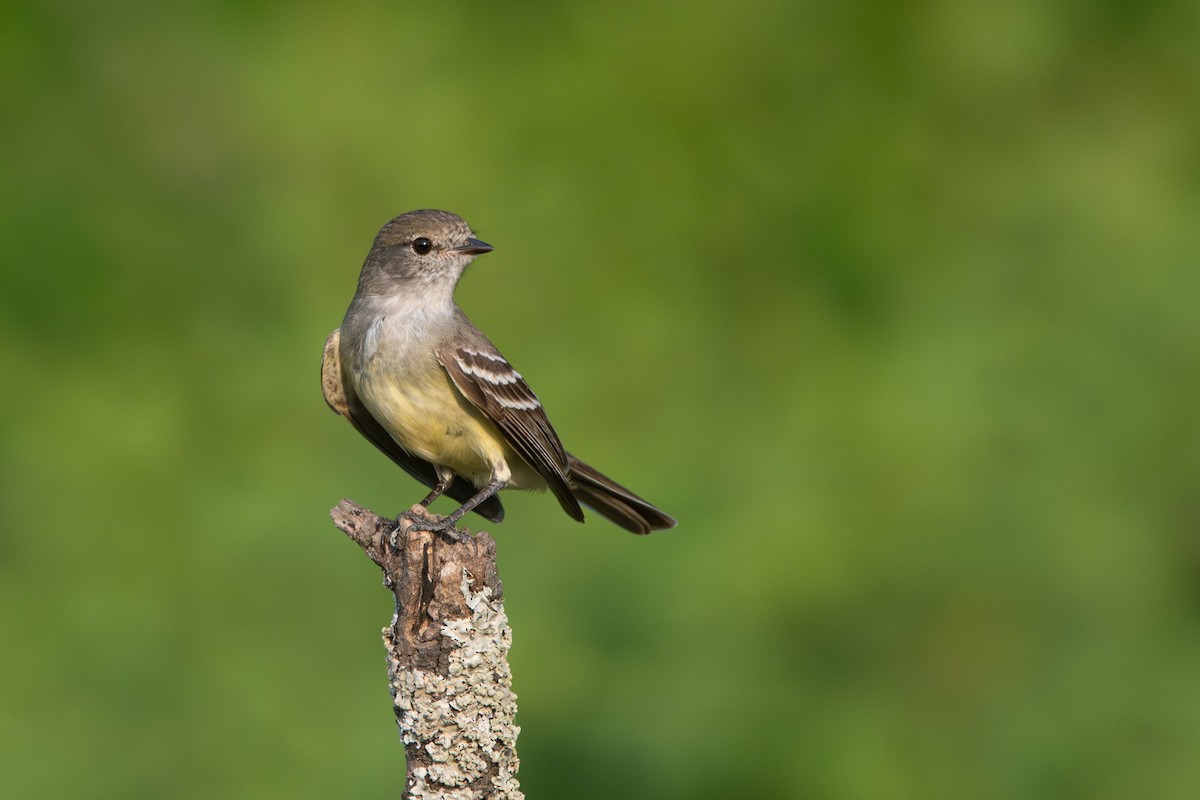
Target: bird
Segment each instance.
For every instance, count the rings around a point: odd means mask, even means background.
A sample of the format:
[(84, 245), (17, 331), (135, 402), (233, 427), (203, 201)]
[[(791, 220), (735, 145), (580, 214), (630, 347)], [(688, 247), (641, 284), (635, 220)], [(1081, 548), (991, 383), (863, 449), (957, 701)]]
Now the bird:
[[(473, 258), (495, 249), (477, 238), (464, 218), (445, 210), (423, 209), (398, 215), (381, 227), (364, 262), (355, 292), (340, 327), (327, 337), (322, 358), (322, 389), (327, 404), (395, 463), (431, 490), (413, 509), (402, 514), (416, 530), (443, 531), (454, 528), (470, 510), (495, 523), (505, 516), (499, 490), (550, 490), (568, 516), (584, 522), (583, 504), (631, 533), (644, 534), (677, 526), (674, 518), (565, 450), (540, 401), (522, 376), (456, 304), (453, 292)], [(428, 506), (443, 493), (461, 504), (445, 517), (428, 513)]]

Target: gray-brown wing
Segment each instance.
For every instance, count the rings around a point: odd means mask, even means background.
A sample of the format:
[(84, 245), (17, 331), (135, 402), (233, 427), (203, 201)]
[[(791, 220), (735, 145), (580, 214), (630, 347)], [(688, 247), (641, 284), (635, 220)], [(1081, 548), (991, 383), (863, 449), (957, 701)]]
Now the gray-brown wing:
[[(408, 452), (397, 443), (363, 405), (342, 373), (339, 354), (340, 342), (340, 328), (330, 334), (325, 345), (322, 363), (322, 387), (325, 400), (332, 410), (344, 417), (368, 440), (418, 481), (431, 488), (437, 484), (437, 474), (432, 464)], [(492, 496), (475, 508), (475, 512), (493, 522), (500, 522), (505, 514), (499, 497)], [(457, 476), (446, 494), (462, 504), (477, 492), (471, 483)]]
[(486, 415), (501, 433), (510, 446), (544, 479), (566, 512), (575, 519), (583, 521), (583, 512), (569, 484), (569, 469), (567, 456), (538, 399), (523, 379), (498, 352), (480, 350), (467, 347), (447, 347), (437, 353), (439, 360), (460, 392)]

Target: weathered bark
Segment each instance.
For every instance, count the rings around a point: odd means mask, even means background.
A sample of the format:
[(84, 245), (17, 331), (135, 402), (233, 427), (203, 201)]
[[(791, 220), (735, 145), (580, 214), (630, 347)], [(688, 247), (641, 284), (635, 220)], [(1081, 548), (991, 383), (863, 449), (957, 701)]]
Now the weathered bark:
[(485, 532), (472, 537), (459, 530), (448, 535), (412, 530), (406, 521), (397, 529), (395, 520), (378, 516), (351, 501), (344, 500), (330, 512), (336, 526), (357, 543), (384, 572), (384, 584), (395, 595), (396, 611), (390, 625), (383, 630), (391, 690), (407, 763), (407, 779), (403, 797), (446, 800), (523, 799), (516, 776), (519, 763), (516, 753), (516, 705), (507, 658), (512, 636), (502, 604), (502, 589), (495, 563), (495, 541)]

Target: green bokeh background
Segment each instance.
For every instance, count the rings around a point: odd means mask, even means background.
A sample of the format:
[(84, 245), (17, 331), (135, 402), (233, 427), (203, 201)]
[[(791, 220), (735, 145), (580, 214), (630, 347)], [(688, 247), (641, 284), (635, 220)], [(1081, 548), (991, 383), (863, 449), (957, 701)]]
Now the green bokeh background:
[(568, 3), (17, 3), (0, 11), (1, 175), (0, 392), (0, 791), (9, 798), (368, 798), (397, 796), (403, 771), (378, 634), (391, 612), (375, 568), (329, 524), (326, 511), (344, 495), (394, 514), (422, 492), (322, 403), (317, 374), (324, 336), (339, 323), (373, 233), (393, 214), (430, 205), (460, 212), (498, 250), (475, 263), (458, 301), (530, 379), (570, 448), (680, 517), (678, 531), (636, 539), (597, 519), (576, 526), (545, 496), (510, 496), (508, 521), (494, 527), (515, 641), (511, 657), (520, 702), (522, 785), (530, 798), (1194, 798), (1200, 782), (1200, 66), (1200, 13), (1194, 3), (1056, 2)]

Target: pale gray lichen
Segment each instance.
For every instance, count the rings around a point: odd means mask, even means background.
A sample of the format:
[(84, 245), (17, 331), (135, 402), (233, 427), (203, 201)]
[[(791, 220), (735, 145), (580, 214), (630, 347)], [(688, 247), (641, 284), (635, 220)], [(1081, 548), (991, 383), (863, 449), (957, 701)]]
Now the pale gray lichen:
[(447, 676), (423, 670), (403, 669), (389, 657), (389, 673), (401, 736), (406, 746), (417, 745), (430, 757), (430, 765), (410, 770), (409, 795), (414, 798), (438, 798), (442, 800), (473, 800), (481, 795), (470, 786), (488, 773), (493, 789), (486, 796), (511, 800), (524, 800), (516, 776), (519, 765), (515, 747), (520, 728), (514, 723), (517, 706), (506, 656), (511, 644), (511, 631), (501, 602), (491, 600), (492, 588), (484, 586), (479, 592), (472, 591), (470, 578), (464, 569), (460, 586), (472, 617), (447, 621), (440, 631), (451, 643)]

